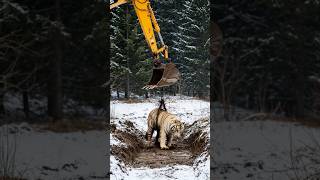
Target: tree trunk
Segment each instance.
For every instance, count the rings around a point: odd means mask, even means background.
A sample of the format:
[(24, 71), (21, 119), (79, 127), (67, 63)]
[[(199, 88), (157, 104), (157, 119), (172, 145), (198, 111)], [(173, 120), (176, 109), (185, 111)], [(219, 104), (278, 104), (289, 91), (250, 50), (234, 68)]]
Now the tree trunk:
[[(127, 72), (126, 77), (126, 81), (125, 96), (126, 99), (130, 98), (130, 76), (129, 72)], [(129, 42), (128, 44), (129, 34), (129, 25), (128, 27), (129, 19), (128, 20), (129, 16), (128, 17), (129, 12), (128, 5), (126, 7), (126, 19), (127, 23), (125, 24), (127, 24), (126, 29), (127, 47), (128, 49), (129, 47)], [(127, 68), (130, 69), (129, 58), (129, 51), (127, 51)]]
[(199, 98), (203, 98), (204, 96), (203, 97), (203, 92), (198, 90), (197, 93), (197, 94)]
[(4, 95), (2, 92), (0, 95), (0, 115), (6, 114), (5, 113), (4, 100)]
[[(214, 109), (214, 103), (213, 103), (216, 97), (215, 96), (215, 95), (213, 87), (215, 87), (215, 79), (213, 78), (214, 76), (215, 71), (214, 70), (214, 63), (215, 59), (213, 55), (211, 53), (210, 55), (210, 79), (209, 77), (210, 81), (210, 95), (209, 93), (210, 99), (210, 128), (214, 127), (212, 126), (213, 122), (215, 122), (214, 114), (215, 116)], [(212, 141), (211, 139), (213, 139), (212, 137), (209, 142), (212, 143)]]
[(127, 73), (126, 78), (126, 83), (125, 94), (125, 98), (128, 99), (130, 98), (130, 81), (129, 77), (130, 79), (129, 73)]
[(121, 98), (120, 97), (119, 89), (117, 88), (116, 92), (117, 90), (117, 99)]
[[(48, 115), (54, 119), (54, 121), (62, 119), (63, 115), (62, 106), (62, 68), (61, 70), (62, 64), (62, 38), (60, 32), (60, 31), (57, 26), (57, 29), (55, 29), (53, 43), (54, 47), (55, 57), (51, 59), (49, 70), (48, 91)], [(61, 23), (60, 10), (60, 0), (56, 0), (56, 5), (55, 3), (56, 9), (56, 20)]]
[(248, 110), (249, 108), (249, 95), (247, 93), (246, 98), (246, 106), (245, 106)]
[(26, 119), (29, 119), (29, 111), (30, 113), (29, 104), (29, 98), (28, 93), (27, 91), (23, 91), (22, 95), (23, 97), (23, 109), (25, 116)]
[(294, 89), (295, 97), (294, 96), (295, 102), (295, 111), (294, 113), (296, 118), (304, 118), (305, 116), (305, 109), (304, 111), (305, 105), (305, 101), (304, 97), (305, 89), (305, 84), (304, 79), (305, 79), (302, 74), (303, 73), (298, 73), (297, 76), (297, 80), (295, 84), (298, 84), (298, 86)]

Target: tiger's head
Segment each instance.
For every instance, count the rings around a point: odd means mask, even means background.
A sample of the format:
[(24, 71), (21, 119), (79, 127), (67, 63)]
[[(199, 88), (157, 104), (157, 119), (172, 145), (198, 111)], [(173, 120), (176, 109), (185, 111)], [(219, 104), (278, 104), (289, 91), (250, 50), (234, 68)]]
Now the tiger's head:
[(184, 125), (183, 123), (179, 121), (175, 121), (170, 127), (171, 133), (173, 137), (178, 139), (182, 138), (184, 131)]

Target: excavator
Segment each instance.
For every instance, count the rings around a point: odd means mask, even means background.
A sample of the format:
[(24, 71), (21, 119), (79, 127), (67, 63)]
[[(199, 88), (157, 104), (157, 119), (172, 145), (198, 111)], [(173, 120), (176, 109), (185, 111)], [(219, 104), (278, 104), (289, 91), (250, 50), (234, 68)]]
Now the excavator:
[[(140, 24), (142, 30), (148, 45), (152, 53), (153, 59), (153, 71), (152, 76), (150, 80), (147, 85), (142, 88), (148, 90), (168, 86), (175, 84), (179, 80), (181, 75), (179, 71), (175, 65), (169, 57), (168, 48), (165, 44), (160, 32), (160, 28), (158, 24), (153, 11), (150, 4), (150, 0), (119, 0), (109, 5), (111, 10), (119, 6), (126, 3), (131, 3), (134, 8)], [(157, 33), (160, 42), (158, 43), (154, 33)]]

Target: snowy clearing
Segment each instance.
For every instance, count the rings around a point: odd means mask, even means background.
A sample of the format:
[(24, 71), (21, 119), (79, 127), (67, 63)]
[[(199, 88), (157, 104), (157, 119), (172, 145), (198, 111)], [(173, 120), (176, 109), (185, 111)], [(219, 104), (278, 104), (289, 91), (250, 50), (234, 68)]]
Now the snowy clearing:
[[(143, 144), (133, 148), (131, 147), (135, 145), (127, 144), (132, 151), (136, 151), (137, 157), (129, 157), (134, 158), (134, 162), (130, 165), (119, 158), (117, 152), (126, 148), (121, 148), (124, 144), (119, 142), (118, 137), (123, 140), (122, 136), (118, 136), (122, 133), (129, 137), (126, 139), (134, 139), (137, 144), (144, 143), (144, 137), (147, 127), (147, 117), (149, 112), (158, 106), (158, 99), (153, 99), (151, 98), (143, 102), (131, 103), (127, 103), (115, 100), (111, 102), (111, 122), (115, 127), (116, 131), (110, 137), (110, 141), (113, 143), (111, 149), (116, 149), (116, 152), (111, 151), (111, 155), (110, 159), (111, 163), (111, 180), (126, 179), (134, 180), (138, 179), (147, 180), (151, 179), (158, 180), (176, 179), (187, 180), (205, 180), (210, 178), (209, 173), (210, 157), (207, 150), (209, 146), (208, 142), (205, 143), (205, 149), (201, 154), (194, 156), (187, 151), (187, 146), (192, 146), (181, 142), (177, 143), (177, 147), (171, 150), (161, 150), (157, 147), (150, 150), (144, 150)], [(206, 135), (206, 141), (209, 137), (209, 102), (203, 101), (183, 96), (178, 96), (176, 97), (165, 97), (165, 101), (168, 111), (176, 115), (181, 118), (181, 121), (187, 123), (189, 126), (186, 133), (185, 139), (191, 139), (195, 141), (191, 138), (201, 129)], [(151, 159), (147, 157), (140, 157), (150, 155)], [(153, 158), (159, 158), (156, 160), (151, 161)], [(125, 157), (127, 157), (129, 153), (127, 152)], [(182, 155), (182, 159), (178, 157)], [(133, 167), (138, 165), (140, 167)]]
[(244, 121), (242, 122), (223, 122), (215, 123), (215, 131), (212, 135), (214, 143), (214, 164), (211, 164), (211, 170), (213, 175), (212, 179), (228, 179), (232, 180), (245, 179), (263, 179), (267, 180), (272, 179), (290, 180), (291, 179), (320, 179), (320, 129), (307, 127), (293, 123), (272, 121)]
[(106, 159), (104, 158), (107, 152), (106, 149), (107, 145), (105, 131), (91, 131), (83, 132), (61, 133), (57, 133), (46, 131), (39, 132), (26, 123), (18, 125), (13, 124), (0, 126), (0, 140), (5, 141), (6, 137), (6, 134), (9, 134), (9, 151), (14, 151), (14, 145), (16, 142), (15, 165), (15, 173), (17, 177), (21, 177), (29, 179), (44, 179), (48, 180), (67, 179), (106, 179)]

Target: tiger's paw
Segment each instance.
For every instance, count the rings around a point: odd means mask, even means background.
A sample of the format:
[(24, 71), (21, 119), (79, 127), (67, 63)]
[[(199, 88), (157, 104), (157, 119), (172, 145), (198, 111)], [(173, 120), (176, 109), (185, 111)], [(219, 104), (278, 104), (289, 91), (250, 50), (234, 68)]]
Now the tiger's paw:
[(147, 141), (146, 146), (146, 148), (151, 148), (152, 146), (152, 145), (151, 141)]
[(161, 148), (162, 150), (166, 150), (170, 148), (167, 146), (162, 146)]

